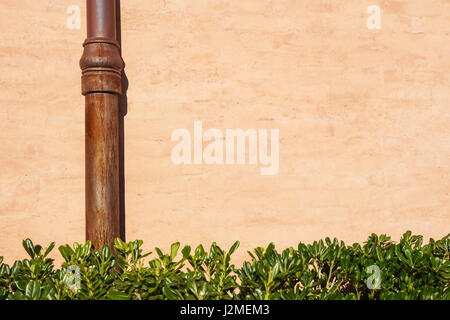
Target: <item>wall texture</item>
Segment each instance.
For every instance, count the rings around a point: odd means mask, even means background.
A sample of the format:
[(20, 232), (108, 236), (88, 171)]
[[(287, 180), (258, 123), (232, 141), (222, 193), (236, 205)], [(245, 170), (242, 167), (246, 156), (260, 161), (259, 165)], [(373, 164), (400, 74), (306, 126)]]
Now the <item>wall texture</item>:
[[(128, 240), (143, 239), (147, 250), (157, 246), (167, 249), (174, 240), (192, 244), (217, 242), (226, 248), (239, 238), (242, 244), (236, 255), (237, 262), (246, 255), (246, 249), (273, 241), (280, 247), (333, 235), (345, 241), (363, 241), (372, 232), (389, 234), (397, 238), (408, 228), (427, 237), (442, 237), (450, 231), (450, 82), (450, 1), (446, 0), (313, 0), (124, 0), (122, 4), (122, 43), (128, 81), (128, 110), (125, 120), (126, 229)], [(20, 241), (27, 236), (44, 245), (55, 239), (60, 244), (84, 241), (84, 100), (80, 93), (80, 72), (78, 64), (86, 31), (84, 0), (0, 0), (0, 89), (0, 253), (9, 261), (25, 256)], [(278, 175), (261, 176), (256, 165), (174, 165), (171, 160), (171, 133), (178, 128), (192, 129), (194, 120), (202, 120), (204, 128), (280, 129), (280, 166)], [(381, 29), (368, 29), (369, 5), (378, 5), (381, 10)], [(76, 9), (81, 7), (81, 29), (76, 28)]]

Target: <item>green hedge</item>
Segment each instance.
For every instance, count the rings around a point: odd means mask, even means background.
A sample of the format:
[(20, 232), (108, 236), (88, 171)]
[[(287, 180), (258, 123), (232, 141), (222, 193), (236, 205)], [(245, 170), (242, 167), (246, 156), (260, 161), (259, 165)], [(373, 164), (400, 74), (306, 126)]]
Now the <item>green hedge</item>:
[(28, 239), (23, 241), (23, 245), (30, 258), (15, 262), (12, 266), (2, 263), (4, 258), (0, 256), (0, 300), (9, 299), (15, 300), (128, 299), (245, 300), (281, 299), (285, 300), (332, 299), (450, 299), (450, 234), (440, 240), (429, 239), (428, 244), (423, 244), (423, 236), (412, 235), (408, 230), (396, 244), (388, 236), (372, 234), (364, 244), (345, 245), (342, 241), (326, 239), (307, 244), (300, 243), (297, 248), (290, 248), (278, 253), (272, 243), (266, 248), (260, 247), (249, 253), (250, 259), (238, 268), (231, 264), (230, 257), (239, 245), (238, 241), (226, 252), (213, 243), (207, 252), (201, 245), (192, 250), (190, 246), (185, 246), (179, 255), (180, 243), (173, 244), (169, 253), (164, 253), (156, 247), (156, 255), (149, 257), (150, 253), (143, 253), (141, 240), (126, 243), (117, 238), (115, 244), (115, 255), (107, 245), (98, 251), (93, 250), (91, 243), (60, 246), (59, 250), (65, 261), (59, 269), (55, 269), (53, 261), (47, 257), (56, 244), (52, 243), (46, 250)]

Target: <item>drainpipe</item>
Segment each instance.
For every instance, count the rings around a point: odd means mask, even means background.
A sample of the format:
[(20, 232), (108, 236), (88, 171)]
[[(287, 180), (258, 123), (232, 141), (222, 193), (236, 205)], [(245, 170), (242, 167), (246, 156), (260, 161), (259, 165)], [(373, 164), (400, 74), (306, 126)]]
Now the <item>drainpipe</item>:
[(95, 249), (100, 249), (105, 244), (113, 246), (115, 238), (120, 237), (119, 169), (119, 97), (122, 93), (121, 74), (124, 64), (120, 54), (120, 46), (117, 40), (116, 11), (116, 0), (87, 0), (86, 4), (87, 12), (87, 38), (83, 45), (84, 50), (80, 63), (82, 71), (82, 93), (85, 97), (85, 196), (86, 240), (91, 240)]

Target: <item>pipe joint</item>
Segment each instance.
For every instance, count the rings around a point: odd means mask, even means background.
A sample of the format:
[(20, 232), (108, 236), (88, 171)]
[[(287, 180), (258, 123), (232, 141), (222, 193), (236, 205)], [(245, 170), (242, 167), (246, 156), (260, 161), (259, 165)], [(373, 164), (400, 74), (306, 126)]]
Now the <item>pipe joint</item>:
[(104, 38), (89, 38), (83, 43), (84, 51), (80, 61), (80, 65), (82, 72), (82, 94), (85, 95), (92, 93), (105, 93), (122, 94), (122, 87), (121, 74), (124, 67), (124, 63), (120, 54), (120, 44), (115, 40)]

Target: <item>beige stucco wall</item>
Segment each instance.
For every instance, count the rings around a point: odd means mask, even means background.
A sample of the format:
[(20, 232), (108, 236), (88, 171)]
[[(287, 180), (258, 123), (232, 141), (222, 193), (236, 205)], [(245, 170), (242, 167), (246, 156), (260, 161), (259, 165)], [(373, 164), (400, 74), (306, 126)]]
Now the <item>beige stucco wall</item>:
[[(407, 228), (433, 238), (449, 233), (450, 211), (450, 101), (449, 79), (450, 61), (450, 0), (383, 1), (372, 0), (126, 0), (122, 2), (123, 54), (129, 81), (128, 112), (125, 122), (126, 226), (128, 240), (143, 239), (149, 251), (156, 245), (166, 249), (174, 240), (192, 244), (217, 242), (227, 248), (237, 238), (242, 244), (235, 261), (245, 258), (247, 249), (274, 241), (279, 248), (332, 235), (346, 241), (363, 241), (371, 232), (392, 234), (397, 239)], [(59, 245), (84, 240), (84, 100), (80, 93), (80, 71), (78, 65), (85, 33), (83, 0), (0, 0), (0, 142), (0, 253), (9, 261), (24, 257), (21, 240), (27, 237), (45, 245), (54, 239)], [(204, 128), (280, 129), (280, 166), (278, 175), (260, 176), (260, 165), (174, 165), (171, 160), (171, 132), (178, 128), (192, 129), (194, 120), (202, 120)], [(366, 24), (370, 4), (381, 7), (381, 30), (369, 30)], [(68, 29), (66, 9), (72, 5), (81, 7), (81, 29)]]

